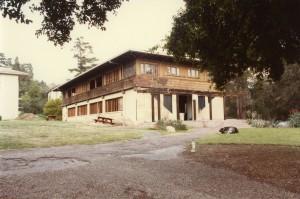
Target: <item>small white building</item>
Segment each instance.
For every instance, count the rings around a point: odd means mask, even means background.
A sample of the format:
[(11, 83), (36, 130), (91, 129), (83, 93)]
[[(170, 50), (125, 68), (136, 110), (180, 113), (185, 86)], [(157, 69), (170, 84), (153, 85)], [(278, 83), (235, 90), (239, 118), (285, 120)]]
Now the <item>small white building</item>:
[(56, 90), (58, 86), (55, 86), (51, 88), (48, 92), (48, 102), (49, 100), (62, 99), (62, 93), (63, 92), (59, 91)]
[(28, 74), (23, 72), (22, 72), (10, 69), (11, 68), (0, 67), (0, 115), (3, 119), (1, 120), (14, 119), (18, 116), (19, 112), (19, 76), (23, 76)]

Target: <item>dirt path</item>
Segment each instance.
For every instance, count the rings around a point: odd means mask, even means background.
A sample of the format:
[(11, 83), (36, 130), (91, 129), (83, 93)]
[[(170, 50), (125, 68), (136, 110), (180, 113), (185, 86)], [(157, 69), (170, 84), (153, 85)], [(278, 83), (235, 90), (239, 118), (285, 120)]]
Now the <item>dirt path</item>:
[(161, 136), (157, 134), (147, 134), (144, 139), (118, 143), (103, 144), (90, 146), (70, 146), (39, 149), (4, 151), (0, 152), (0, 198), (108, 198), (144, 198), (148, 199), (155, 198), (299, 198), (299, 196), (276, 187), (249, 179), (245, 176), (237, 174), (231, 171), (208, 166), (182, 155), (187, 143), (216, 130), (208, 129), (199, 129), (192, 133), (173, 136)]

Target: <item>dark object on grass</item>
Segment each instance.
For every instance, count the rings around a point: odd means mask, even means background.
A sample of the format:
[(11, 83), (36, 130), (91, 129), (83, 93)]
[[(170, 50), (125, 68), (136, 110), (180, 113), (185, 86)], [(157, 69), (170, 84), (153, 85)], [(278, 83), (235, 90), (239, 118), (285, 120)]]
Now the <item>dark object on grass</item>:
[(229, 126), (231, 127), (224, 127), (219, 130), (220, 133), (221, 131), (221, 134), (235, 134), (239, 132), (237, 128), (235, 127)]

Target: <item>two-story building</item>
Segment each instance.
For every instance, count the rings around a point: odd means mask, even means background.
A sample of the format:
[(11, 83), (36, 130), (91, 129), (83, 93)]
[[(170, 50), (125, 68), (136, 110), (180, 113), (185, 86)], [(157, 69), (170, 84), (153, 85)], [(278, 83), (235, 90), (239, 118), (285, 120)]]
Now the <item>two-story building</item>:
[(190, 62), (186, 60), (179, 63), (171, 56), (161, 55), (135, 51), (128, 51), (91, 69), (59, 86), (56, 90), (62, 91), (63, 95), (63, 121), (91, 121), (99, 115), (111, 118), (124, 123), (132, 123), (154, 122), (162, 119), (203, 120), (224, 120), (224, 109), (223, 96), (222, 92), (217, 91), (210, 80), (207, 72), (202, 72)]

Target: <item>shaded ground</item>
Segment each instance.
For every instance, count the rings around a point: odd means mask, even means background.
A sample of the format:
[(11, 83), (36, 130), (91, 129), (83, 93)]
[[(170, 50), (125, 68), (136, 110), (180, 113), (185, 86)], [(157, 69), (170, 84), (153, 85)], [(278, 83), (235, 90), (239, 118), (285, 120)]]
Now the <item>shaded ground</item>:
[(300, 147), (299, 147), (268, 145), (225, 145), (218, 144), (216, 145), (197, 145), (197, 153), (186, 152), (185, 155), (196, 161), (210, 166), (216, 168), (228, 169), (250, 178), (251, 179), (265, 183), (269, 183), (276, 186), (296, 193), (300, 193)]

